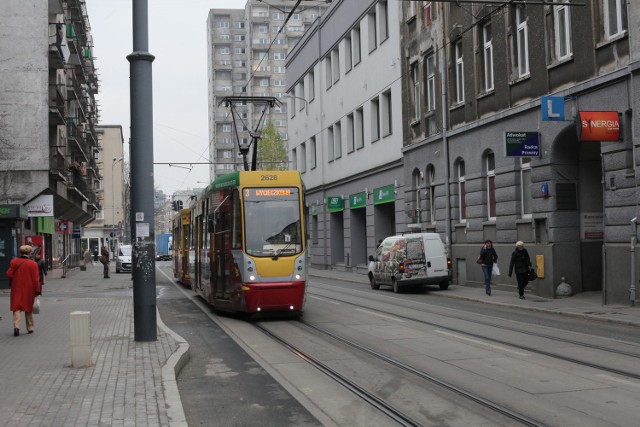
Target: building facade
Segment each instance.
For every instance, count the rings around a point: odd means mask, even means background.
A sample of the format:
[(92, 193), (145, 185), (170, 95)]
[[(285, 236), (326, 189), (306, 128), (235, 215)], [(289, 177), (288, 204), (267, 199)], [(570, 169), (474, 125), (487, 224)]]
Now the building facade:
[(95, 154), (95, 158), (101, 173), (101, 179), (95, 182), (95, 189), (101, 202), (101, 209), (94, 212), (94, 221), (86, 225), (82, 237), (83, 253), (87, 248), (91, 254), (99, 253), (102, 247), (107, 246), (112, 255), (116, 253), (118, 245), (129, 240), (126, 233), (127, 202), (128, 190), (125, 177), (128, 163), (124, 155), (124, 137), (121, 125), (101, 125), (96, 128), (99, 144), (101, 150)]
[[(25, 1), (3, 4), (3, 12), (0, 16), (0, 50), (4, 59), (0, 62), (0, 203), (32, 206), (29, 218), (24, 224), (24, 239), (41, 242), (45, 259), (54, 273), (79, 262), (81, 227), (93, 220), (95, 211), (100, 210), (100, 202), (94, 189), (100, 173), (94, 157), (99, 147), (95, 129), (98, 119), (98, 109), (95, 98), (98, 91), (98, 82), (92, 54), (93, 44), (84, 0)], [(23, 243), (10, 236), (5, 245), (13, 247)]]
[(306, 188), (309, 223), (311, 263), (321, 267), (362, 268), (366, 272), (367, 256), (374, 253), (378, 240), (405, 229), (402, 130), (403, 122), (400, 47), (399, 8), (395, 2), (377, 1), (335, 1), (291, 52), (286, 63), (289, 98), (289, 145), (292, 167), (301, 171)]
[[(573, 292), (600, 291), (606, 304), (636, 301), (632, 291), (637, 259), (630, 261), (637, 230), (631, 221), (637, 217), (636, 145), (638, 120), (633, 113), (637, 92), (638, 34), (631, 22), (638, 22), (638, 5), (617, 1), (593, 1), (582, 7), (568, 5), (466, 6), (426, 1), (403, 4), (402, 45), (404, 56), (404, 109), (412, 118), (404, 123), (404, 149), (407, 211), (419, 229), (433, 228), (450, 240), (457, 283), (482, 282), (482, 273), (474, 261), (484, 240), (492, 239), (505, 268), (516, 241), (524, 241), (540, 277), (532, 290), (540, 296), (555, 297), (558, 284), (564, 281), (572, 286)], [(500, 277), (497, 282), (515, 284), (514, 278)], [(608, 136), (597, 132), (599, 126), (610, 127)]]
[[(250, 131), (255, 131), (262, 113), (262, 107), (245, 102), (235, 103), (236, 111), (234, 115), (223, 101), (225, 97), (249, 96), (254, 97), (273, 97), (281, 99), (286, 89), (285, 61), (289, 52), (324, 9), (325, 5), (304, 6), (292, 13), (292, 3), (287, 1), (263, 2), (255, 0), (249, 0), (243, 9), (211, 9), (207, 21), (207, 34), (209, 114), (209, 156), (211, 160), (210, 175), (211, 180), (220, 175), (243, 169), (243, 158), (239, 149), (240, 145), (249, 145), (252, 141)], [(279, 103), (264, 116), (260, 129), (267, 119), (272, 122), (283, 139), (288, 140), (288, 120), (286, 103)]]

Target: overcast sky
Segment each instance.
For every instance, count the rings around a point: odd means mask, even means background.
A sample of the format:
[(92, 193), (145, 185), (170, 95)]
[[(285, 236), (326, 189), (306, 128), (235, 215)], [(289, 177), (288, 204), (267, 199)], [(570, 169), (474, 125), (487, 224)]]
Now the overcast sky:
[[(244, 8), (247, 0), (149, 0), (149, 52), (156, 57), (152, 64), (153, 80), (154, 162), (208, 162), (208, 122), (206, 22), (210, 8)], [(132, 31), (132, 0), (86, 0), (94, 43), (94, 54), (100, 82), (98, 98), (100, 106), (100, 125), (122, 125), (127, 159), (130, 132), (129, 63), (126, 58), (133, 50)], [(194, 165), (191, 170), (185, 169), (188, 165), (177, 166), (158, 165), (154, 167), (155, 186), (170, 195), (175, 191), (206, 186), (198, 181), (206, 182), (209, 178), (207, 165)]]

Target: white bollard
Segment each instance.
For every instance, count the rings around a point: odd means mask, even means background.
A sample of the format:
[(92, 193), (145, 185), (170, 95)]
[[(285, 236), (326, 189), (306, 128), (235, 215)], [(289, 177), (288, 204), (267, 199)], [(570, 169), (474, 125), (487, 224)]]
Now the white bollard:
[(70, 336), (71, 358), (72, 366), (75, 368), (83, 367), (91, 365), (91, 335), (90, 312), (84, 311), (75, 311), (70, 314)]

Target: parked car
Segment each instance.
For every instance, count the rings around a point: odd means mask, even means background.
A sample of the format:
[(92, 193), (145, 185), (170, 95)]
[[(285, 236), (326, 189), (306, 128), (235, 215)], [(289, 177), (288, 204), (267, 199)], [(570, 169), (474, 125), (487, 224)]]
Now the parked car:
[(125, 272), (130, 272), (132, 268), (132, 245), (123, 245), (118, 248), (118, 254), (116, 257), (116, 273)]
[(368, 273), (371, 289), (379, 289), (380, 285), (389, 285), (397, 294), (402, 288), (411, 287), (421, 287), (425, 285), (437, 284), (443, 290), (448, 289), (451, 277), (451, 263), (447, 256), (445, 247), (438, 233), (412, 233), (408, 234), (387, 237), (377, 248), (375, 256), (370, 256)]

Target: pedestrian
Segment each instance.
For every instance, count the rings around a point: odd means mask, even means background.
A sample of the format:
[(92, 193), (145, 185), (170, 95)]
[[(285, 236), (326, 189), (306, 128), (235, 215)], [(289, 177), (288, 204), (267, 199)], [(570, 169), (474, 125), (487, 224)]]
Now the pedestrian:
[(484, 278), (485, 290), (486, 294), (490, 296), (491, 294), (491, 283), (493, 264), (497, 262), (498, 256), (494, 248), (491, 240), (485, 240), (484, 244), (481, 249), (477, 261), (481, 266)]
[(37, 263), (29, 258), (33, 248), (28, 245), (24, 245), (19, 248), (20, 257), (13, 258), (10, 262), (6, 275), (10, 280), (11, 285), (10, 302), (10, 306), (13, 316), (14, 336), (20, 336), (20, 324), (21, 312), (24, 312), (27, 326), (27, 332), (30, 334), (34, 332), (33, 307), (35, 297), (40, 295), (41, 289)]
[(529, 270), (531, 269), (531, 261), (528, 252), (524, 247), (524, 243), (521, 241), (516, 242), (516, 249), (513, 251), (509, 267), (509, 277), (511, 277), (515, 268), (515, 271), (518, 288), (519, 298), (525, 300), (524, 289), (528, 283)]
[(97, 248), (96, 248), (93, 253), (93, 265), (97, 264), (99, 260), (99, 253)]
[(38, 253), (34, 255), (34, 260), (38, 266), (39, 276), (40, 283), (41, 287), (45, 284), (45, 276), (47, 276), (48, 275), (46, 263), (41, 257), (42, 256)]
[(102, 249), (101, 254), (100, 261), (103, 265), (103, 268), (104, 278), (110, 278), (109, 269), (109, 262), (110, 264), (109, 255), (109, 251), (106, 245)]

